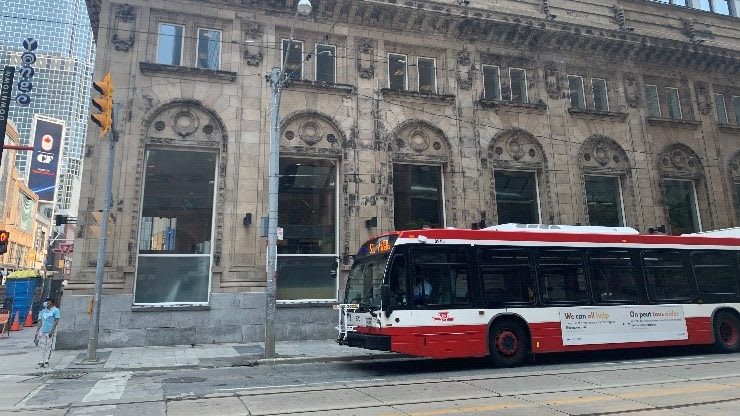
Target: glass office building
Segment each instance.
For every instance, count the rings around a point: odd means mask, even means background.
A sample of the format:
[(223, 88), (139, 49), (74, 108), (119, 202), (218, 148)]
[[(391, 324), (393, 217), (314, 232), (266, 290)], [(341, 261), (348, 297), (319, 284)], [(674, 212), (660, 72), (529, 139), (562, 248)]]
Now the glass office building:
[[(33, 89), (29, 94), (32, 100), (29, 106), (23, 107), (12, 100), (10, 107), (10, 118), (14, 120), (18, 128), (22, 145), (29, 143), (34, 114), (64, 120), (66, 127), (57, 187), (57, 209), (69, 209), (74, 206), (79, 195), (73, 195), (74, 184), (80, 181), (86, 134), (94, 62), (95, 46), (87, 9), (84, 0), (26, 0), (22, 2), (4, 2), (0, 23), (0, 65), (12, 65), (19, 69), (21, 55), (24, 50), (22, 42), (25, 38), (32, 37), (38, 40), (37, 61), (32, 65), (36, 71), (32, 79)], [(19, 152), (16, 164), (22, 176), (27, 177), (31, 156), (26, 152)], [(18, 92), (14, 84), (14, 99)], [(15, 85), (19, 79), (16, 71)]]

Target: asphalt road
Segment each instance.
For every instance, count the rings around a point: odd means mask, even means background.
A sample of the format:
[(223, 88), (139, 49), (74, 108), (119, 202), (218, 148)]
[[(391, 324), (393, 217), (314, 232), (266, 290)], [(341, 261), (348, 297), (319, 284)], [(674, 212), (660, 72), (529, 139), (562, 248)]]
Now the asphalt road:
[(377, 416), (406, 415), (423, 416), (446, 415), (687, 415), (740, 415), (740, 354), (716, 355), (695, 347), (539, 356), (530, 365), (512, 369), (496, 369), (479, 360), (446, 360), (398, 359), (381, 361), (278, 365), (194, 370), (119, 372), (64, 372), (16, 383), (12, 388), (26, 388), (28, 392), (23, 401), (10, 407), (0, 403), (0, 414), (67, 415), (310, 415)]

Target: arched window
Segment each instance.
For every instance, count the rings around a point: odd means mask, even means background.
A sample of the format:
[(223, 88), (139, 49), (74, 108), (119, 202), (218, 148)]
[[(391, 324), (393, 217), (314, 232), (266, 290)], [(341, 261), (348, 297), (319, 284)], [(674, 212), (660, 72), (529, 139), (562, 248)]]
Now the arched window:
[(601, 226), (623, 226), (627, 223), (625, 207), (630, 196), (630, 165), (625, 151), (613, 140), (605, 136), (595, 135), (585, 140), (579, 153), (579, 164), (583, 177), (587, 219), (588, 225)]
[(668, 230), (670, 234), (677, 235), (702, 231), (700, 211), (697, 196), (697, 191), (702, 189), (703, 173), (703, 166), (701, 160), (692, 149), (685, 145), (676, 143), (666, 147), (659, 155), (662, 195), (665, 201), (665, 205)]

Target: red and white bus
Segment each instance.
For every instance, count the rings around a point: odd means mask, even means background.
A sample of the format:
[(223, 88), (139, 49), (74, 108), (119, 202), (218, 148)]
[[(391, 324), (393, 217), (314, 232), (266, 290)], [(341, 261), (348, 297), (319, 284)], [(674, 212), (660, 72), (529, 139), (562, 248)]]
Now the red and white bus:
[(488, 357), (498, 366), (520, 365), (531, 353), (538, 353), (702, 344), (713, 344), (722, 352), (740, 352), (740, 234), (737, 230), (681, 236), (643, 235), (630, 228), (506, 224), (480, 230), (432, 229), (394, 232), (370, 240), (361, 246), (349, 275), (344, 304), (340, 305), (340, 344), (431, 358)]

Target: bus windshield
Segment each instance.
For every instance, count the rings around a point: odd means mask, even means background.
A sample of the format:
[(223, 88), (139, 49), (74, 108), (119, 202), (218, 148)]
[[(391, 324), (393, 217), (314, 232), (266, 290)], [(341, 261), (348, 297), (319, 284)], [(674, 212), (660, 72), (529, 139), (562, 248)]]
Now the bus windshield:
[(355, 262), (350, 272), (345, 295), (345, 303), (359, 304), (361, 308), (372, 309), (378, 309), (381, 305), (380, 291), (386, 265), (388, 261), (389, 252), (381, 255), (369, 256)]

